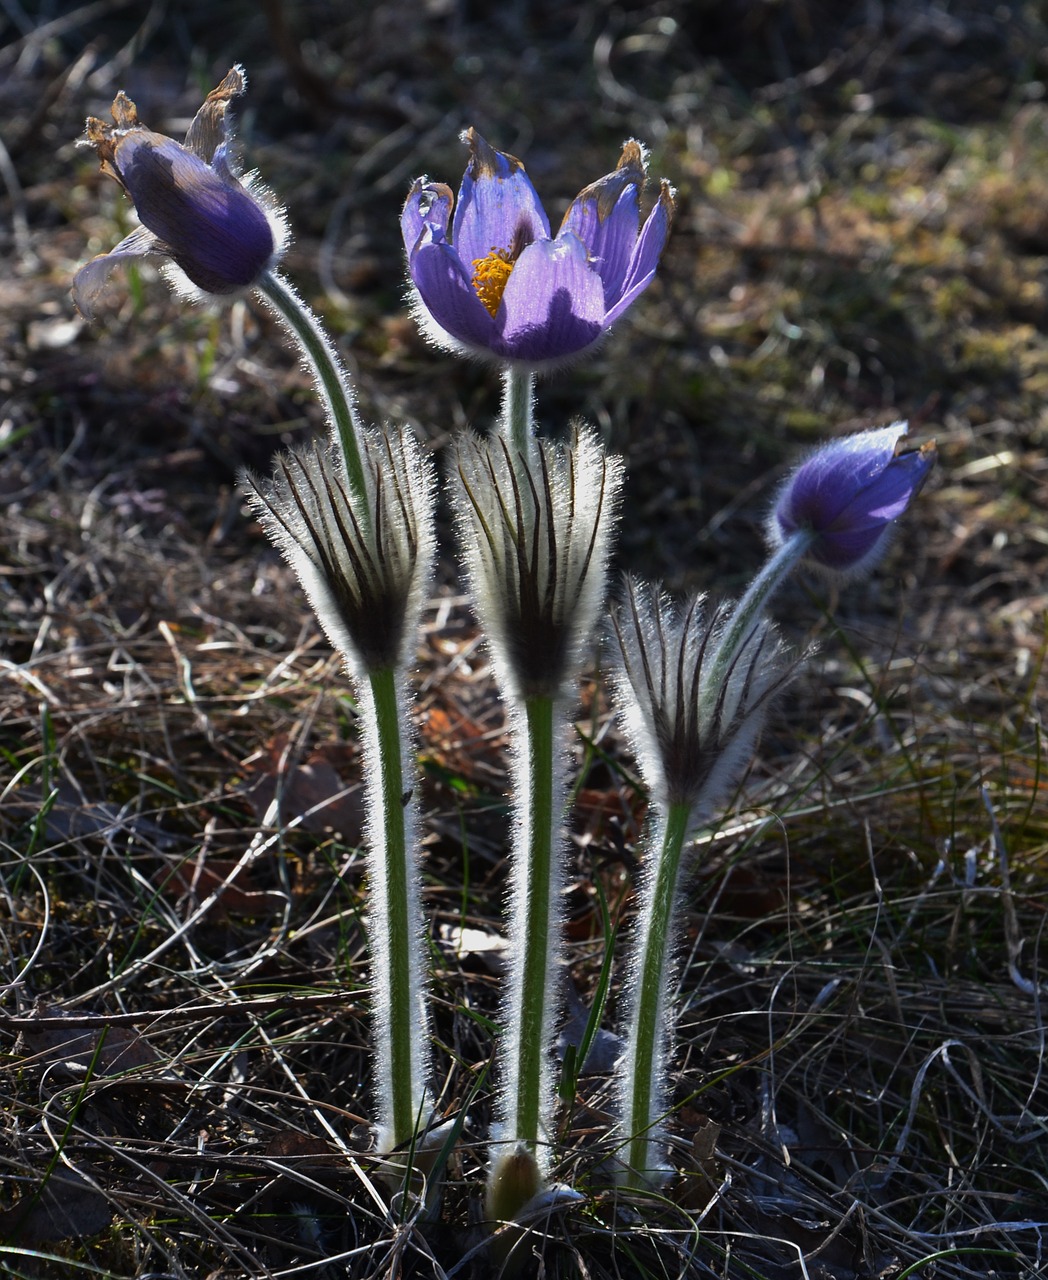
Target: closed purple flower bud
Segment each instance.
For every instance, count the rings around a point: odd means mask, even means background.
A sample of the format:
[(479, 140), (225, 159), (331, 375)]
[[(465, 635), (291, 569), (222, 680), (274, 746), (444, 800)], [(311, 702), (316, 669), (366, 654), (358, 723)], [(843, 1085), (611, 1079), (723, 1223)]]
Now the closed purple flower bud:
[(121, 91), (113, 102), (113, 125), (89, 117), (84, 144), (94, 147), (105, 171), (117, 179), (136, 206), (142, 225), (108, 253), (95, 258), (77, 272), (72, 295), (79, 310), (89, 317), (112, 268), (124, 260), (150, 258), (167, 263), (176, 288), (192, 296), (229, 297), (255, 285), (281, 256), (288, 237), (283, 215), (270, 194), (251, 180), (242, 180), (231, 164), (229, 106), (246, 89), (243, 71), (235, 66), (199, 109), (183, 143), (150, 130), (140, 123), (135, 104)]
[(142, 128), (116, 139), (108, 162), (134, 203), (142, 223), (165, 243), (171, 258), (197, 287), (210, 294), (235, 293), (251, 285), (269, 265), (275, 250), (274, 234), (266, 213), (237, 181), (228, 181), (177, 141)]
[(570, 206), (556, 236), (521, 161), (490, 146), (473, 128), (462, 134), (471, 154), (456, 201), (449, 187), (420, 178), (413, 185), (402, 213), (401, 226), (420, 325), (435, 342), (458, 350), (529, 368), (547, 367), (575, 356), (592, 346), (652, 281), (670, 227), (674, 193), (664, 181), (656, 205), (641, 226), (639, 201), (646, 174), (644, 149), (634, 139), (626, 142), (616, 169), (582, 190)]
[(803, 559), (830, 575), (849, 578), (869, 570), (886, 548), (893, 525), (921, 489), (935, 461), (934, 441), (908, 452), (901, 447), (906, 437), (907, 423), (898, 422), (890, 426), (853, 435), (819, 448), (797, 467), (778, 494), (767, 527), (768, 540), (777, 548), (794, 536), (809, 536)]

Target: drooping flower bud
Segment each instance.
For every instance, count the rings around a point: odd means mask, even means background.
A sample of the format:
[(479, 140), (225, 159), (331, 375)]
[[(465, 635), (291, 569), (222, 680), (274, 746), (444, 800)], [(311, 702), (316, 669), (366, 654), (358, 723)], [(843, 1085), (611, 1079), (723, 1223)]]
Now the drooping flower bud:
[(934, 441), (910, 451), (901, 448), (908, 428), (904, 421), (890, 426), (849, 436), (817, 449), (796, 468), (777, 495), (767, 526), (768, 541), (776, 548), (796, 535), (807, 535), (802, 559), (828, 574), (842, 579), (858, 576), (870, 569), (887, 547), (893, 526), (920, 490), (935, 463)]
[(229, 297), (253, 286), (279, 261), (287, 240), (286, 222), (271, 195), (252, 180), (243, 180), (232, 165), (229, 104), (246, 89), (242, 68), (234, 67), (204, 102), (182, 144), (141, 124), (135, 104), (121, 91), (112, 104), (113, 126), (93, 117), (87, 120), (85, 144), (95, 148), (104, 170), (116, 178), (134, 203), (142, 225), (108, 253), (94, 259), (77, 271), (72, 295), (79, 310), (89, 318), (110, 271), (120, 262), (150, 257), (165, 262), (175, 288), (194, 297)]

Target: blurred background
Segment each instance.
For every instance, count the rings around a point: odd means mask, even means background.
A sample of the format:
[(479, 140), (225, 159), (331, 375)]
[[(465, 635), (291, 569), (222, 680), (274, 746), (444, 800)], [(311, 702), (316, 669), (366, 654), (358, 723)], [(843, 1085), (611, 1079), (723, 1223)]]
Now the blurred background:
[[(310, 1), (0, 4), (0, 54), (4, 189), (3, 372), (8, 434), (30, 426), (58, 451), (87, 431), (66, 461), (75, 467), (139, 465), (184, 444), (202, 457), (163, 467), (167, 496), (188, 485), (179, 509), (211, 508), (241, 463), (263, 466), (269, 450), (315, 422), (291, 365), (281, 371), (268, 325), (249, 304), (217, 318), (186, 311), (149, 279), (113, 278), (106, 315), (93, 327), (79, 322), (68, 305), (68, 279), (85, 256), (108, 249), (133, 224), (126, 198), (76, 143), (86, 113), (105, 117), (117, 88), (126, 89), (151, 127), (180, 136), (206, 92), (235, 60), (250, 74), (238, 125), (244, 157), (287, 205), (295, 240), (286, 266), (335, 331), (372, 419), (407, 417), (436, 443), (466, 423), (483, 427), (495, 410), (494, 378), (425, 348), (407, 315), (397, 217), (410, 180), (422, 172), (456, 186), (465, 160), (458, 133), (472, 123), (501, 148), (522, 157), (555, 222), (578, 189), (612, 167), (624, 138), (637, 135), (650, 149), (652, 176), (667, 176), (678, 189), (678, 220), (659, 280), (598, 356), (543, 387), (539, 414), (551, 427), (578, 413), (597, 423), (628, 460), (631, 475), (622, 558), (679, 584), (735, 586), (752, 567), (769, 478), (805, 444), (845, 428), (909, 418), (920, 436), (938, 435), (955, 510), (925, 502), (926, 537), (907, 536), (905, 574), (929, 584), (928, 557), (962, 589), (1003, 602), (1010, 586), (975, 586), (995, 538), (1016, 539), (1044, 440), (1036, 398), (1043, 372), (1044, 257), (1048, 235), (1042, 179), (1048, 147), (1044, 17), (1038, 4), (696, 0), (686, 3), (314, 3)], [(1029, 578), (1044, 546), (1038, 539), (1010, 556)], [(1016, 500), (1001, 523), (989, 513), (1005, 490)]]

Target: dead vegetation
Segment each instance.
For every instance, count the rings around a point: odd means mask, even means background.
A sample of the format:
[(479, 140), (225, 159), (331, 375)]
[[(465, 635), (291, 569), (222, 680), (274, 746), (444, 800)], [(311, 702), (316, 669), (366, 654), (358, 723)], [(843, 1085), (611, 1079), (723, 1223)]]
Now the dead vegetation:
[[(233, 476), (319, 425), (307, 386), (266, 317), (248, 305), (218, 316), (186, 312), (153, 277), (114, 279), (104, 321), (87, 329), (67, 301), (72, 271), (126, 230), (126, 206), (72, 141), (122, 86), (174, 133), (231, 60), (248, 66), (247, 159), (288, 202), (296, 238), (288, 268), (333, 326), (371, 419), (408, 418), (433, 445), (495, 411), (495, 381), (426, 350), (405, 313), (396, 217), (410, 177), (458, 178), (458, 131), (470, 122), (523, 158), (551, 205), (606, 170), (624, 136), (641, 136), (679, 191), (679, 217), (658, 283), (599, 356), (540, 388), (542, 420), (593, 419), (630, 467), (620, 563), (684, 587), (736, 590), (756, 566), (768, 487), (798, 449), (840, 428), (905, 418), (938, 441), (941, 465), (883, 567), (837, 599), (799, 582), (778, 612), (792, 641), (814, 634), (820, 649), (773, 724), (735, 809), (700, 847), (681, 958), (682, 1037), (675, 1078), (678, 1177), (664, 1198), (626, 1202), (605, 1184), (606, 1062), (615, 1041), (601, 1038), (585, 1073), (566, 1052), (561, 1176), (585, 1196), (531, 1226), (527, 1273), (561, 1277), (1027, 1277), (1043, 1268), (1048, 1198), (1044, 1024), (1048, 808), (1043, 760), (1045, 677), (1048, 118), (1044, 21), (1036, 5), (928, 4), (517, 4), (496, 24), (473, 4), (143, 6), (118, 0), (88, 7), (0, 5), (4, 269), (0, 273), (0, 947), (0, 1269), (14, 1276), (486, 1276), (476, 1193), (487, 1115), (505, 852), (504, 745), (500, 712), (447, 546), (419, 657), (419, 731), (443, 1108), (461, 1123), (440, 1207), (386, 1193), (367, 1149), (366, 961), (355, 714), (348, 689), (289, 577), (242, 511)], [(575, 1037), (592, 1003), (610, 931), (628, 928), (642, 801), (596, 680), (583, 691), (570, 914)], [(616, 969), (604, 1027), (615, 1028)]]

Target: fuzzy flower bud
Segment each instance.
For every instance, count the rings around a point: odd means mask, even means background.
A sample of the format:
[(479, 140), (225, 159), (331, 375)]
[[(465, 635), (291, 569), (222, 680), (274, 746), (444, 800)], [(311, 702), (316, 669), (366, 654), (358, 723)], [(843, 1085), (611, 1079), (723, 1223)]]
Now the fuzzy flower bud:
[(622, 474), (621, 461), (606, 456), (594, 432), (580, 428), (565, 446), (541, 441), (531, 463), (515, 455), (503, 439), (465, 441), (457, 449), (458, 521), (478, 614), (486, 632), (500, 685), (513, 698), (549, 697), (559, 699), (576, 673), (603, 600), (606, 568), (614, 531)]
[(412, 1150), (416, 1130), (426, 1124), (432, 1104), (428, 1094), (430, 1051), (419, 889), (417, 825), (410, 800), (415, 763), (404, 673), (411, 658), (434, 549), (432, 465), (407, 431), (384, 433), (372, 430), (360, 437), (362, 487), (351, 487), (339, 439), (279, 458), (273, 479), (265, 486), (245, 475), (247, 495), (265, 530), (294, 569), (330, 642), (343, 656), (356, 685), (363, 733), (368, 862), (372, 1005), (375, 1054), (376, 1143), (380, 1154)]
[(769, 541), (776, 549), (796, 535), (809, 536), (803, 559), (829, 575), (841, 578), (856, 577), (869, 570), (887, 547), (894, 522), (900, 517), (920, 490), (936, 460), (934, 442), (906, 452), (902, 447), (908, 426), (903, 421), (884, 428), (855, 434), (819, 448), (798, 466), (779, 492), (766, 528)]
[(709, 818), (714, 804), (736, 783), (750, 756), (771, 699), (785, 682), (780, 642), (767, 621), (739, 626), (731, 611), (705, 618), (702, 597), (692, 597), (678, 613), (657, 587), (627, 580), (624, 601), (613, 610), (612, 622), (621, 662), (616, 692), (653, 802), (630, 965), (624, 985), (628, 1013), (624, 1052), (615, 1069), (622, 1142), (620, 1181), (638, 1187), (660, 1186), (667, 1175), (663, 1119), (667, 1113), (669, 1036), (674, 1014), (670, 990), (676, 934), (674, 923), (685, 863), (684, 852), (689, 831)]

